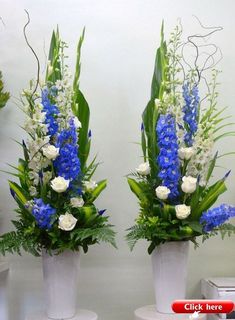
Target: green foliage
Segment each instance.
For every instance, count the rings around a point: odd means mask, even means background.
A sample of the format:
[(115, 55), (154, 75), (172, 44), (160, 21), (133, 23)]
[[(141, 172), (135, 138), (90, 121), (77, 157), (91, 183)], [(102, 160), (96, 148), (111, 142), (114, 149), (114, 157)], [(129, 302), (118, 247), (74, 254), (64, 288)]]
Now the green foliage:
[(10, 97), (10, 96), (9, 92), (4, 92), (4, 84), (2, 80), (2, 73), (0, 70), (0, 109), (4, 107), (9, 99)]

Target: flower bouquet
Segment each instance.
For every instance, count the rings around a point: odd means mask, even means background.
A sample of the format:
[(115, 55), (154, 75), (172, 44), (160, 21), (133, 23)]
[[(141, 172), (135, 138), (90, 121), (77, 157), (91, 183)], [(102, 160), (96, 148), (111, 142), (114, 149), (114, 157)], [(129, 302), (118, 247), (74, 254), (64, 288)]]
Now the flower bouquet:
[[(58, 30), (52, 34), (45, 83), (39, 85), (39, 79), (36, 84), (32, 83), (29, 90), (24, 90), (22, 96), (23, 110), (26, 115), (26, 121), (24, 129), (28, 135), (28, 140), (22, 143), (24, 158), (20, 158), (17, 167), (11, 166), (17, 171), (12, 175), (19, 179), (19, 183), (9, 181), (10, 191), (18, 206), (16, 211), (18, 215), (17, 219), (12, 221), (17, 230), (2, 235), (0, 243), (0, 251), (4, 254), (8, 252), (15, 252), (20, 254), (21, 248), (37, 256), (43, 253), (43, 267), (47, 288), (47, 312), (49, 317), (54, 319), (69, 318), (73, 316), (76, 310), (76, 295), (71, 293), (76, 287), (75, 277), (80, 248), (87, 252), (89, 246), (103, 241), (115, 245), (115, 233), (112, 229), (104, 210), (97, 208), (94, 202), (106, 186), (106, 180), (95, 182), (92, 178), (97, 168), (96, 157), (88, 164), (88, 159), (91, 141), (91, 132), (89, 128), (89, 122), (90, 112), (88, 104), (79, 88), (80, 62), (81, 48), (84, 37), (84, 31), (80, 38), (77, 49), (77, 58), (75, 74), (73, 80), (69, 73), (65, 53), (67, 45), (60, 39)], [(61, 281), (65, 281), (63, 293), (59, 288)]]
[[(221, 155), (217, 152), (213, 155), (213, 148), (216, 142), (224, 137), (234, 135), (234, 131), (223, 132), (223, 129), (232, 124), (226, 122), (227, 117), (223, 115), (225, 108), (220, 110), (217, 105), (217, 78), (218, 72), (210, 65), (215, 63), (216, 57), (207, 55), (201, 68), (198, 64), (200, 46), (195, 42), (199, 35), (189, 37), (187, 42), (181, 41), (182, 29), (177, 25), (168, 42), (164, 40), (163, 26), (161, 34), (161, 44), (157, 51), (151, 90), (151, 97), (142, 115), (141, 142), (144, 162), (131, 174), (127, 177), (130, 188), (139, 200), (140, 211), (135, 225), (128, 230), (127, 239), (132, 250), (138, 239), (145, 239), (150, 243), (148, 251), (152, 256), (155, 284), (157, 309), (162, 312), (171, 313), (171, 304), (174, 299), (183, 299), (185, 294), (186, 265), (189, 239), (197, 246), (197, 237), (202, 236), (204, 240), (220, 232), (223, 236), (234, 232), (235, 228), (232, 224), (226, 223), (228, 219), (235, 216), (235, 208), (225, 204), (212, 208), (220, 195), (226, 191), (225, 181), (229, 175), (229, 171), (219, 180), (211, 183), (211, 179), (218, 160)], [(192, 67), (187, 59), (185, 52), (189, 47), (194, 48), (196, 52)], [(199, 89), (203, 91), (207, 90), (205, 97), (200, 98)], [(208, 69), (210, 72), (210, 80), (208, 80)], [(200, 37), (206, 38), (209, 34)]]

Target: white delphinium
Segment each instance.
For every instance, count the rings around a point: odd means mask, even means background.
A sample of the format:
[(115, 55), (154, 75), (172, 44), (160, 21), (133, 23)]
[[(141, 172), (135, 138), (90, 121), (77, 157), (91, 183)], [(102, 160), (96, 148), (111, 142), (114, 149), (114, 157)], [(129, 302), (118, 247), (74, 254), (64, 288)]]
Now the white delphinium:
[(39, 183), (39, 175), (38, 173), (33, 171), (29, 171), (29, 178), (32, 182), (34, 186), (35, 185), (37, 186)]
[(72, 84), (72, 80), (71, 82), (72, 77), (70, 73), (69, 73), (67, 68), (65, 65), (63, 72), (63, 79), (61, 80), (57, 80), (55, 84), (56, 87), (58, 91), (56, 96), (55, 98), (55, 102), (60, 111), (60, 112), (67, 122), (69, 120), (71, 107), (73, 91)]
[(29, 188), (30, 194), (32, 197), (33, 197), (37, 195), (37, 191), (36, 187), (32, 186)]
[[(187, 170), (187, 175), (200, 176), (199, 184), (201, 185), (205, 185), (206, 181), (206, 177), (210, 163), (210, 162), (213, 157), (213, 153), (214, 139), (213, 133), (214, 127), (209, 124), (204, 125), (203, 128), (201, 124), (200, 123), (198, 129), (198, 130), (194, 140), (194, 144), (193, 145), (195, 152), (190, 161)], [(206, 136), (205, 132), (207, 132)]]

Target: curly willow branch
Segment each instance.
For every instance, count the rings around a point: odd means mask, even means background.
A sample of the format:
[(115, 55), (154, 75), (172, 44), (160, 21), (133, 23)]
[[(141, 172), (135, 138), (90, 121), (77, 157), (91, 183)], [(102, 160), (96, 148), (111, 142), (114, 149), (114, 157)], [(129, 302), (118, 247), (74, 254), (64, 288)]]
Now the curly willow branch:
[(30, 44), (27, 37), (26, 30), (27, 27), (30, 23), (30, 16), (27, 10), (25, 8), (24, 12), (25, 11), (27, 15), (27, 19), (28, 19), (26, 24), (24, 25), (23, 30), (24, 37), (27, 45), (30, 49), (35, 57), (35, 58), (37, 62), (37, 76), (36, 85), (32, 93), (31, 97), (33, 97), (33, 96), (37, 90), (39, 84), (40, 68), (40, 64), (39, 59), (36, 53), (33, 48)]
[[(184, 50), (185, 46), (190, 45), (194, 47), (196, 52), (196, 54), (194, 62), (194, 67), (198, 78), (197, 83), (198, 85), (202, 77), (203, 72), (207, 70), (215, 67), (221, 60), (223, 56), (221, 50), (214, 44), (213, 43), (204, 45), (199, 45), (196, 43), (196, 39), (207, 40), (209, 36), (213, 35), (215, 33), (223, 30), (223, 27), (219, 26), (204, 26), (198, 18), (198, 17), (194, 16), (197, 20), (202, 28), (206, 30), (212, 30), (203, 35), (197, 34), (191, 35), (187, 37), (188, 41), (182, 44), (182, 52), (181, 50), (183, 60), (186, 65), (192, 70), (193, 69), (191, 65), (186, 61), (184, 54)], [(200, 54), (199, 49), (203, 47), (213, 47), (214, 49), (212, 53), (211, 54), (204, 52), (202, 53), (207, 55), (207, 57), (204, 62), (202, 67), (201, 69), (198, 65), (198, 60), (200, 56)], [(216, 62), (215, 57), (218, 51), (220, 53), (220, 57)], [(212, 61), (212, 62), (208, 67), (208, 62), (209, 62)]]

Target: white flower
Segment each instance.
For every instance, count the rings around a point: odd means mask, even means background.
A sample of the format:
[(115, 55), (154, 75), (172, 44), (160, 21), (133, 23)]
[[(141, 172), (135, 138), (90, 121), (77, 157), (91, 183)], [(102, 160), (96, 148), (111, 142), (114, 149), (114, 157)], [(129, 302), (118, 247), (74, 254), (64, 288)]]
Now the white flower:
[(33, 120), (36, 122), (43, 123), (45, 119), (46, 113), (41, 111), (42, 110), (36, 110), (38, 111), (34, 112), (33, 116)]
[(91, 180), (89, 181), (85, 181), (84, 184), (85, 188), (89, 191), (90, 191), (94, 190), (97, 186), (97, 183), (95, 181)]
[(182, 220), (183, 219), (187, 218), (191, 213), (191, 207), (184, 204), (180, 204), (182, 205), (176, 205), (175, 208), (177, 218)]
[(157, 97), (154, 101), (156, 107), (158, 107), (159, 106), (161, 102), (159, 98), (158, 100)]
[(32, 197), (37, 195), (37, 191), (36, 187), (32, 186), (29, 188), (30, 194)]
[(162, 200), (166, 200), (167, 199), (169, 194), (170, 194), (170, 189), (169, 189), (165, 186), (159, 186), (155, 189), (156, 195), (157, 197)]
[(70, 204), (71, 202), (72, 207), (76, 208), (83, 207), (84, 203), (84, 201), (82, 197), (74, 197), (70, 199)]
[(51, 160), (55, 160), (59, 154), (59, 148), (57, 148), (53, 145), (49, 145), (51, 144), (48, 145), (42, 148), (43, 154), (47, 159)]
[(184, 176), (182, 179), (183, 182), (181, 186), (182, 191), (186, 193), (192, 193), (196, 190), (197, 184), (197, 179), (193, 177), (189, 176)]
[(150, 174), (150, 167), (149, 162), (145, 162), (145, 163), (140, 164), (136, 170), (139, 174), (145, 176)]
[(65, 192), (69, 186), (69, 182), (71, 181), (64, 179), (64, 178), (59, 176), (59, 177), (54, 178), (51, 182), (51, 186), (53, 190), (59, 193)]
[(60, 229), (65, 231), (69, 231), (73, 230), (77, 222), (77, 220), (72, 214), (66, 213), (64, 214), (66, 215), (60, 215), (59, 220), (59, 227)]
[(183, 147), (179, 149), (179, 155), (180, 159), (184, 160), (188, 160), (194, 155), (194, 151), (193, 147), (191, 147), (185, 148)]
[(74, 120), (74, 124), (76, 128), (76, 129), (81, 128), (81, 123), (77, 117), (74, 117), (73, 120)]
[(31, 171), (29, 171), (29, 176), (30, 180), (33, 180), (33, 184), (36, 185), (40, 184), (39, 183), (39, 174), (35, 172)]

